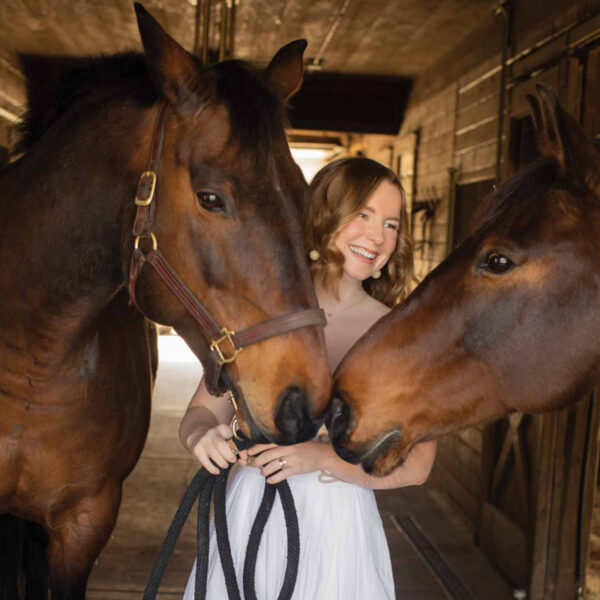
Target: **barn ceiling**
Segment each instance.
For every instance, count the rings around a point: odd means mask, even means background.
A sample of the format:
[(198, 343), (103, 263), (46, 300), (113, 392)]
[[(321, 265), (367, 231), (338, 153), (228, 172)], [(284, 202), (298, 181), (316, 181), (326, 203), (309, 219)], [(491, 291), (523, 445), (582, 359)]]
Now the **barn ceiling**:
[[(260, 64), (266, 63), (279, 47), (294, 39), (305, 38), (310, 42), (305, 55), (308, 64), (315, 63), (322, 73), (413, 78), (454, 48), (480, 25), (493, 19), (492, 11), (498, 0), (238, 0), (235, 10), (235, 56)], [(1, 0), (0, 5), (0, 74), (15, 74), (19, 54), (73, 57), (141, 48), (132, 3), (125, 0)], [(145, 6), (186, 49), (191, 51), (201, 42), (201, 28), (196, 28), (197, 0), (147, 0)], [(221, 5), (233, 0), (198, 0), (210, 3), (215, 24), (220, 18)]]
[[(498, 0), (239, 0), (236, 13), (236, 53), (239, 58), (266, 62), (277, 48), (291, 40), (303, 37), (309, 41), (308, 57), (314, 57), (330, 32), (332, 36), (323, 53), (323, 70), (337, 72), (414, 76), (454, 47), (481, 23), (492, 18), (492, 9)], [(6, 56), (22, 53), (68, 56), (78, 56), (140, 48), (132, 3), (125, 0), (3, 0), (0, 4), (0, 51)], [(192, 49), (194, 42), (195, 0), (148, 0), (144, 5), (185, 48)], [(335, 31), (330, 31), (339, 11), (344, 11)]]

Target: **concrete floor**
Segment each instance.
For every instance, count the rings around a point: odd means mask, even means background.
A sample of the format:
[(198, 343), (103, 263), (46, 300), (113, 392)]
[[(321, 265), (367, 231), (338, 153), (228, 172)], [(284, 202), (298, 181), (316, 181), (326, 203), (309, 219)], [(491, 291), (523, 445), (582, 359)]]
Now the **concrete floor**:
[[(181, 446), (177, 435), (179, 421), (201, 377), (201, 367), (177, 336), (160, 336), (159, 341), (160, 365), (154, 396), (150, 434), (140, 461), (125, 483), (123, 500), (118, 522), (111, 540), (99, 558), (90, 578), (87, 599), (92, 600), (128, 600), (141, 598), (158, 549), (184, 492), (197, 470), (197, 464)], [(392, 556), (397, 598), (409, 600), (443, 600), (449, 598), (464, 600), (505, 600), (513, 597), (509, 584), (474, 545), (471, 533), (466, 525), (443, 500), (443, 496), (425, 486), (376, 493)], [(163, 600), (181, 598), (194, 557), (195, 549), (195, 528), (193, 514), (185, 527), (165, 576), (159, 597)], [(402, 526), (407, 517), (428, 541), (429, 551), (420, 551)], [(439, 577), (440, 570), (450, 573), (454, 586)]]

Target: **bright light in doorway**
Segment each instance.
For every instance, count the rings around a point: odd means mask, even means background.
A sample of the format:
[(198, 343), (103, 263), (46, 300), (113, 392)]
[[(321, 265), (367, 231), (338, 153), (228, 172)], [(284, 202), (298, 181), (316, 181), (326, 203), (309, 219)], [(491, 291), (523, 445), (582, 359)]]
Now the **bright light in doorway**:
[(193, 353), (181, 337), (177, 335), (158, 335), (159, 362), (197, 363), (199, 362), (197, 357)]
[(313, 144), (291, 143), (290, 148), (293, 157), (302, 171), (306, 180), (310, 182), (314, 176), (323, 166), (342, 155), (344, 148), (338, 145), (330, 144)]

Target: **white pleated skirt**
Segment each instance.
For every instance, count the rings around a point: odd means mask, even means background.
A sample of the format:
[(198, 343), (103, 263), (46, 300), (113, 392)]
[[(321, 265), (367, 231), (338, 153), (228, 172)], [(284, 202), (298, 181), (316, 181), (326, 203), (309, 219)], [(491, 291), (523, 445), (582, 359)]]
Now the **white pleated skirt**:
[[(288, 477), (298, 517), (300, 537), (300, 556), (297, 580), (292, 600), (394, 600), (394, 586), (389, 551), (381, 520), (372, 490), (344, 482), (320, 483), (316, 472)], [(239, 466), (231, 475), (227, 495), (227, 518), (232, 555), (240, 592), (243, 598), (243, 569), (247, 543), (252, 525), (263, 495), (265, 479), (257, 468)], [(285, 520), (278, 494), (259, 547), (255, 577), (255, 587), (258, 600), (276, 600), (283, 584), (287, 557), (287, 538)], [(208, 574), (207, 600), (228, 600), (227, 589), (218, 553), (214, 523), (211, 522)], [(194, 600), (195, 564), (184, 594), (184, 600)]]

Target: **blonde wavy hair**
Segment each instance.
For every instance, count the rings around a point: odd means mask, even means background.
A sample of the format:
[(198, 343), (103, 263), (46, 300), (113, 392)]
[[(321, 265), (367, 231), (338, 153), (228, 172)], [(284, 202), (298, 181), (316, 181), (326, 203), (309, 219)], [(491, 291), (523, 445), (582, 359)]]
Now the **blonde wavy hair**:
[(381, 278), (364, 280), (363, 286), (370, 295), (389, 306), (397, 304), (407, 296), (414, 275), (413, 256), (413, 244), (409, 229), (404, 191), (398, 178), (392, 170), (373, 160), (363, 157), (348, 157), (333, 162), (327, 165), (316, 174), (310, 185), (312, 199), (305, 210), (305, 243), (308, 251), (317, 250), (320, 258), (311, 262), (312, 279), (318, 279), (326, 289), (337, 296), (340, 282), (343, 272), (344, 257), (335, 244), (336, 235), (344, 227), (363, 209), (372, 193), (382, 181), (388, 181), (397, 187), (401, 195), (400, 220), (396, 247), (389, 260), (381, 270)]

